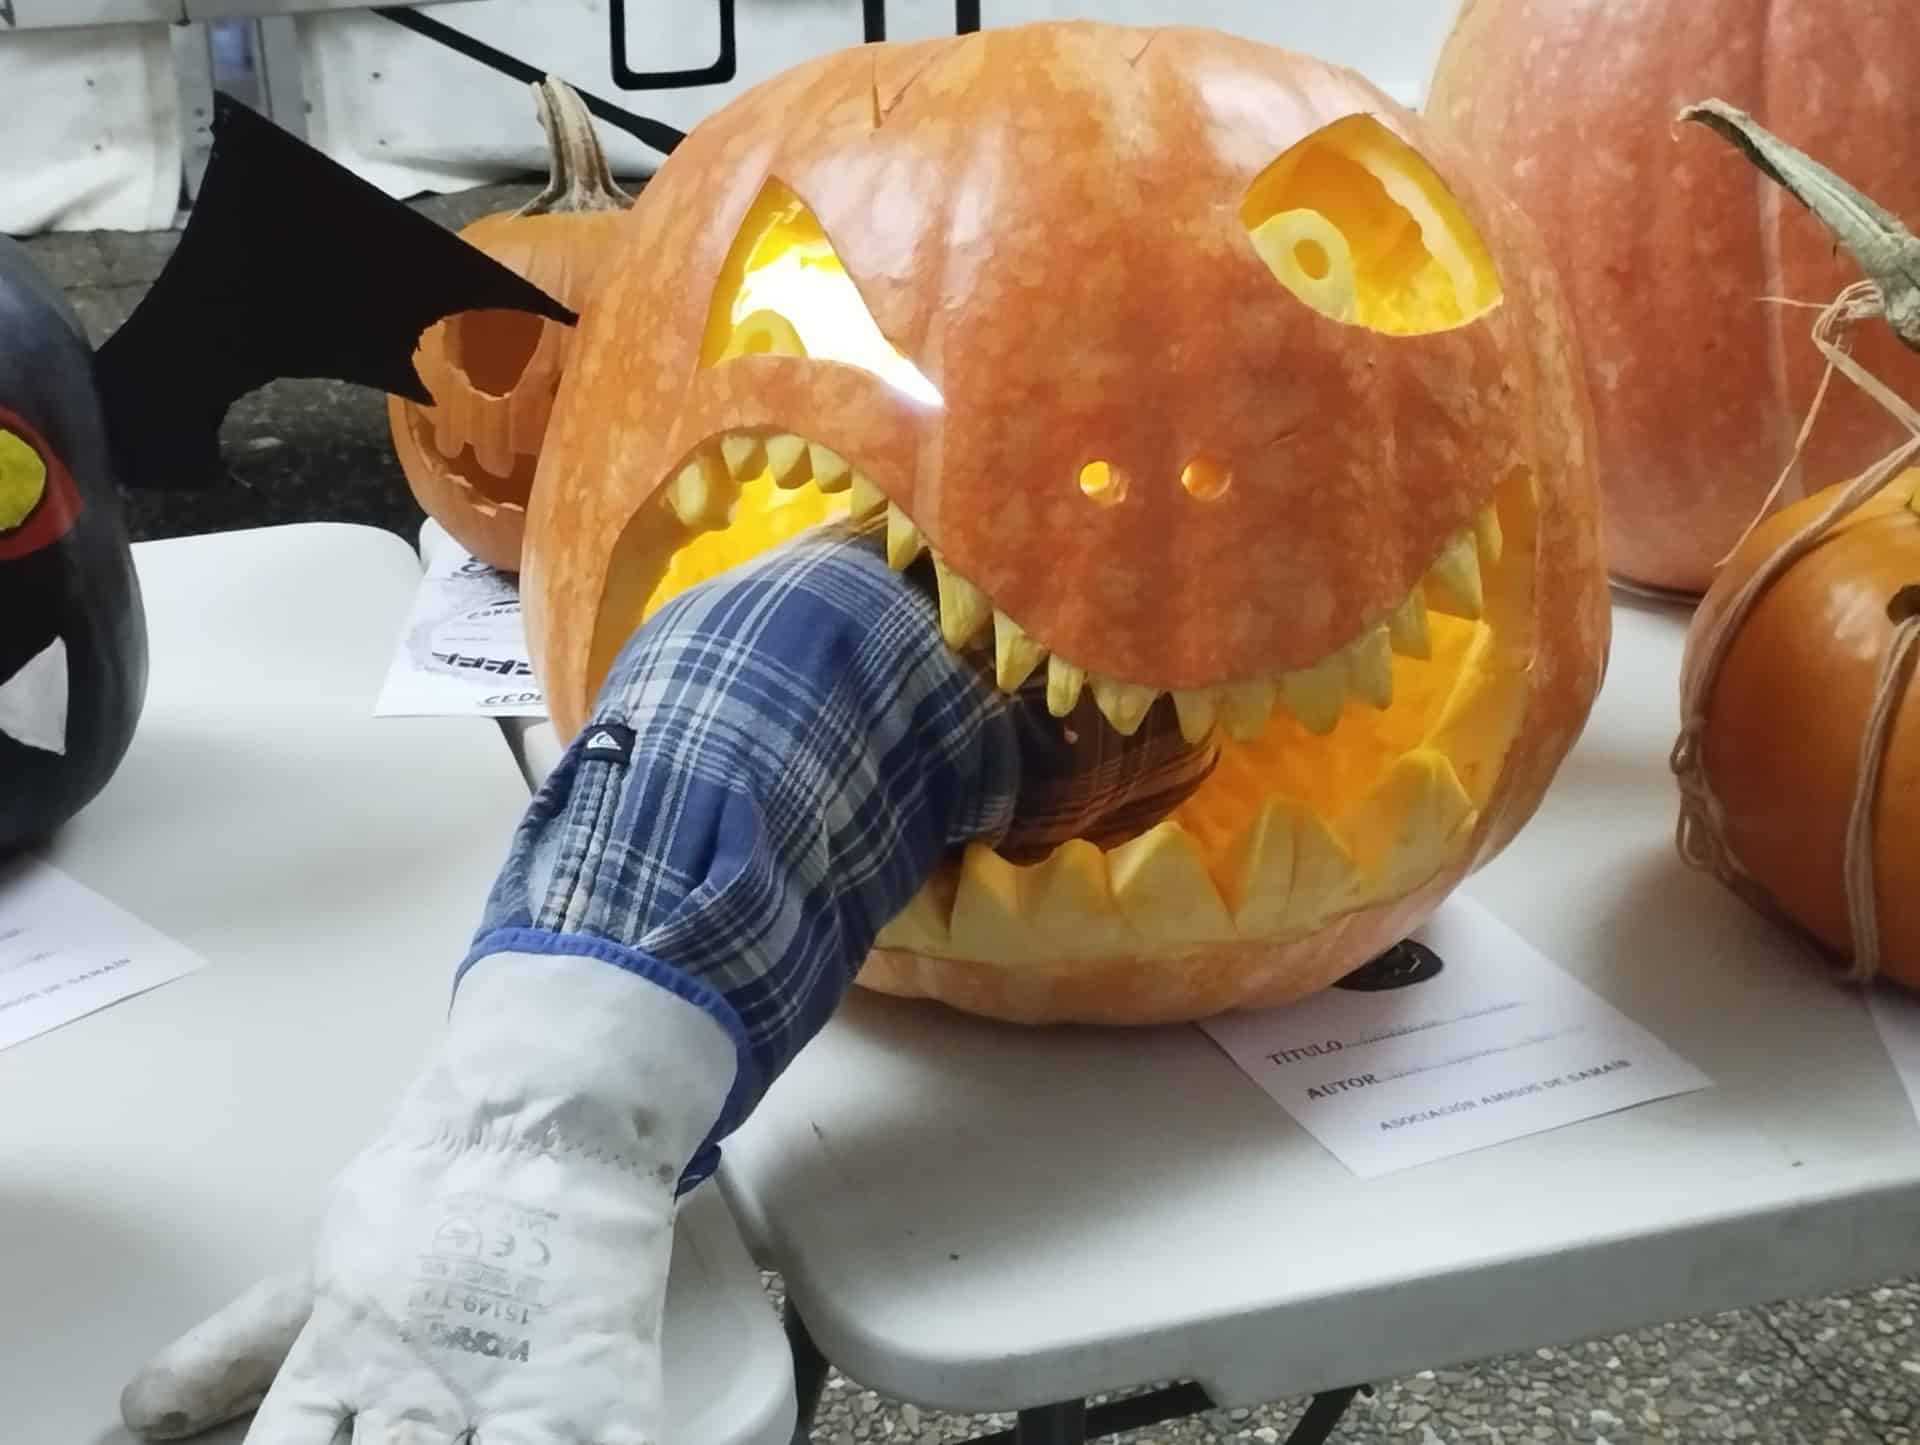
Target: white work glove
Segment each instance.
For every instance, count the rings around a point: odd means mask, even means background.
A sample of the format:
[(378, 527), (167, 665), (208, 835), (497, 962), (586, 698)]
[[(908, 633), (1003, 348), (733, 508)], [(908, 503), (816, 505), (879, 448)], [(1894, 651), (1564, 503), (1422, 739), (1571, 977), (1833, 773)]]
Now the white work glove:
[(404, 1097), (388, 1129), (347, 1167), (324, 1219), (310, 1269), (263, 1283), (162, 1351), (125, 1387), (120, 1408), (128, 1428), (150, 1439), (180, 1439), (260, 1406), (247, 1445), (465, 1445), (470, 1430), (477, 1445), (659, 1445), (662, 1424), (661, 1337), (678, 1178), (721, 1112), (737, 1068), (734, 1042), (712, 1016), (658, 985), (597, 958), (500, 953), (476, 961), (459, 985), (444, 1046)]

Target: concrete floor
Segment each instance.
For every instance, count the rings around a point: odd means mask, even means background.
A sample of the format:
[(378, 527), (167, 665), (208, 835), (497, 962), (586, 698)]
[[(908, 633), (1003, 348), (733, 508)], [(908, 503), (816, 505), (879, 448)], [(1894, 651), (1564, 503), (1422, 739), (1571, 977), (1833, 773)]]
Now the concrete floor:
[[(1405, 1441), (1413, 1445), (1579, 1441), (1908, 1442), (1920, 1426), (1920, 1281), (1902, 1279), (1832, 1297), (1721, 1315), (1389, 1381), (1360, 1398), (1334, 1437), (1342, 1442)], [(393, 529), (412, 540), (422, 519), (391, 453), (382, 398), (332, 382), (276, 381), (235, 406), (224, 431), (226, 454), (237, 484), (203, 492), (131, 497), (130, 522), (137, 539), (309, 520), (346, 520)], [(27, 242), (35, 259), (70, 296), (97, 341), (118, 326), (155, 276), (173, 244), (171, 233), (47, 235)], [(829, 1384), (815, 1433), (824, 1445), (880, 1440), (932, 1445), (1012, 1423), (1004, 1418), (952, 1416), (886, 1401), (835, 1375)], [(1267, 1408), (1218, 1412), (1121, 1436), (1137, 1445), (1228, 1441), (1278, 1445), (1299, 1413), (1298, 1401)], [(521, 201), (532, 188), (504, 185), (421, 202), (421, 208), (450, 226)]]

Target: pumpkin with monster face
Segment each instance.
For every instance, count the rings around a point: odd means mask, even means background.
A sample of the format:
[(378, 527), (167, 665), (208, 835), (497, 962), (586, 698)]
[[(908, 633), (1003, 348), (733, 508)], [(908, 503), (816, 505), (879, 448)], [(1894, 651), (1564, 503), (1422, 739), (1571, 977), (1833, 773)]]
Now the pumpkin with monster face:
[(1005, 689), (1043, 670), (1062, 725), (1135, 729), (1152, 708), (1224, 741), (1217, 771), (1173, 816), (1114, 848), (1075, 840), (1027, 867), (976, 844), (954, 859), (882, 933), (861, 981), (1005, 1019), (1145, 1023), (1281, 1002), (1327, 985), (1404, 936), (1529, 818), (1583, 724), (1600, 681), (1609, 633), (1582, 367), (1555, 277), (1532, 230), (1470, 160), (1352, 72), (1212, 30), (1062, 22), (837, 52), (776, 76), (709, 117), (665, 163), (625, 221), (561, 387), (533, 492), (522, 577), (531, 644), (561, 733), (575, 731), (622, 640), (673, 593), (826, 517), (883, 514), (895, 566), (930, 569), (950, 645), (984, 652)]
[(74, 314), (17, 243), (0, 235), (0, 857), (43, 839), (91, 800), (115, 772), (127, 749), (144, 702), (147, 664), (144, 614), (115, 483), (109, 436), (96, 384), (93, 353)]

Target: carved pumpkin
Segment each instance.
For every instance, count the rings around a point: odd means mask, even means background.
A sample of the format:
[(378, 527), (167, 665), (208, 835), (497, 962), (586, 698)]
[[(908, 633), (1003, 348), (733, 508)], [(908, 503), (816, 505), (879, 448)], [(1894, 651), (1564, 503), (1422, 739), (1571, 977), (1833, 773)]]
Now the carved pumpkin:
[(147, 669), (145, 618), (114, 477), (113, 454), (94, 374), (94, 355), (74, 314), (17, 243), (0, 235), (0, 856), (43, 840), (89, 802), (118, 769), (144, 704)]
[[(463, 312), (437, 323), (422, 336), (414, 363), (435, 404), (429, 407), (396, 395), (388, 397), (390, 429), (397, 457), (417, 503), (473, 555), (505, 571), (518, 570), (526, 505), (555, 392), (573, 344), (572, 327), (523, 311), (486, 309)], [(571, 88), (550, 76), (532, 88), (549, 143), (550, 173), (547, 187), (521, 210), (484, 216), (459, 231), (461, 237), (577, 312), (594, 291), (601, 260), (632, 198), (615, 184), (583, 103)]]
[(829, 515), (884, 515), (894, 565), (931, 568), (950, 645), (984, 650), (1005, 689), (1045, 668), (1052, 710), (1131, 731), (1152, 707), (1228, 737), (1216, 775), (1170, 820), (1105, 852), (1079, 839), (1029, 867), (970, 846), (885, 929), (861, 981), (1005, 1019), (1144, 1023), (1276, 1002), (1325, 986), (1399, 939), (1528, 818), (1587, 715), (1602, 669), (1609, 619), (1589, 466), (1589, 413), (1555, 280), (1531, 231), (1458, 150), (1430, 145), (1419, 120), (1347, 70), (1211, 30), (1059, 22), (835, 53), (775, 77), (709, 117), (663, 165), (622, 230), (561, 390), (533, 494), (522, 585), (535, 661), (563, 736), (576, 730), (610, 661), (633, 626), (676, 591)]
[[(1699, 95), (1717, 95), (1799, 142), (1899, 215), (1920, 218), (1920, 55), (1911, 0), (1468, 0), (1438, 60), (1425, 109), (1432, 123), (1470, 149), (1539, 226), (1563, 278), (1578, 323), (1598, 427), (1608, 566), (1624, 581), (1697, 595), (1748, 527), (1789, 459), (1820, 374), (1820, 356), (1800, 344), (1808, 314), (1780, 300), (1822, 305), (1861, 272), (1815, 220), (1735, 164), (1700, 130), (1674, 127), (1675, 113)], [(1870, 465), (1904, 435), (1890, 416), (1845, 386), (1831, 395), (1786, 493), (1788, 500)], [(1903, 392), (1920, 391), (1920, 361), (1884, 334), (1860, 336), (1861, 360)]]

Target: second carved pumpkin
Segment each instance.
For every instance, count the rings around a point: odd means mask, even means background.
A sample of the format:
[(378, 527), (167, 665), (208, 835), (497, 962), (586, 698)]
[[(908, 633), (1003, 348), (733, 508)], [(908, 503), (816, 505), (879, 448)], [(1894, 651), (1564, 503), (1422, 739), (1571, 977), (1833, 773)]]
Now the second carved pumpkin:
[[(481, 310), (451, 316), (423, 334), (414, 362), (434, 401), (431, 408), (395, 395), (387, 400), (394, 450), (417, 502), (457, 541), (478, 558), (506, 571), (518, 570), (528, 499), (553, 400), (573, 346), (573, 328), (523, 311)], [(550, 178), (545, 189), (520, 210), (485, 216), (460, 230), (461, 237), (575, 311), (582, 311), (596, 288), (601, 261), (632, 198), (615, 184), (583, 103), (571, 88), (550, 76), (533, 88), (550, 149)]]
[(776, 76), (707, 118), (663, 165), (622, 230), (560, 393), (532, 496), (522, 583), (531, 647), (560, 733), (571, 735), (630, 630), (672, 594), (818, 521), (850, 513), (884, 520), (894, 566), (927, 570), (950, 646), (981, 651), (1006, 689), (1041, 671), (1065, 724), (1134, 730), (1153, 708), (1194, 736), (1222, 733), (1218, 771), (1173, 818), (1108, 850), (1079, 839), (1024, 867), (979, 844), (960, 852), (882, 934), (861, 981), (1005, 1019), (1146, 1023), (1276, 1002), (1325, 986), (1404, 936), (1529, 817), (1583, 723), (1599, 683), (1609, 626), (1590, 465), (1591, 419), (1557, 282), (1526, 219), (1487, 187), (1474, 163), (1353, 73), (1217, 31), (1074, 21), (840, 51)]

